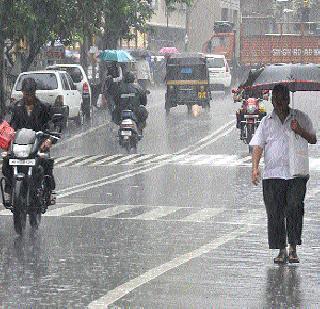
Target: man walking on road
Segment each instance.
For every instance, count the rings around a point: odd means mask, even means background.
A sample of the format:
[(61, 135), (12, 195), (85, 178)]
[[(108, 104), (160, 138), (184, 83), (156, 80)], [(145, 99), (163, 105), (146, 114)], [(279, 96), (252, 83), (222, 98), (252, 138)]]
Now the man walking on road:
[[(309, 117), (304, 113), (298, 110), (294, 110), (289, 107), (290, 101), (290, 94), (289, 89), (285, 86), (280, 84), (275, 86), (272, 95), (272, 102), (274, 109), (271, 114), (263, 118), (250, 144), (253, 148), (252, 163), (252, 181), (254, 185), (258, 185), (260, 178), (259, 162), (264, 151), (264, 161), (265, 165), (263, 179), (263, 195), (267, 213), (268, 221), (268, 233), (269, 249), (280, 249), (278, 256), (274, 259), (274, 263), (279, 264), (285, 263), (287, 259), (292, 263), (299, 263), (296, 246), (301, 244), (301, 239), (304, 211), (304, 201), (306, 193), (306, 187), (309, 177), (308, 173), (304, 175), (293, 176), (290, 171), (289, 148), (289, 136), (292, 130), (297, 135), (308, 141), (308, 143), (313, 144), (317, 143), (316, 133)], [(287, 256), (286, 245), (286, 235), (288, 235), (289, 249), (289, 256)]]

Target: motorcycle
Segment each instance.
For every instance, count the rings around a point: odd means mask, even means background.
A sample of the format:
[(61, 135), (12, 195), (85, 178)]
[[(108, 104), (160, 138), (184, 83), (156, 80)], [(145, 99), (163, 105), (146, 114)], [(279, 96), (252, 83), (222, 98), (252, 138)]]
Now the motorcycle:
[(121, 119), (119, 129), (119, 141), (120, 145), (126, 149), (128, 153), (135, 153), (137, 150), (137, 146), (138, 142), (141, 138), (141, 134), (139, 134), (139, 130), (136, 117), (133, 111), (128, 109), (121, 111)]
[(266, 116), (266, 110), (264, 105), (262, 104), (263, 100), (254, 98), (249, 98), (245, 100), (244, 99), (241, 109), (237, 111), (237, 126), (240, 130), (240, 138), (244, 143), (249, 145), (249, 152), (252, 153), (252, 148), (249, 144), (263, 117)]
[[(52, 191), (50, 185), (53, 180), (51, 176), (45, 175), (43, 165), (44, 162), (48, 164), (53, 164), (53, 160), (48, 152), (43, 152), (39, 149), (44, 140), (50, 138), (55, 144), (60, 138), (60, 133), (36, 132), (31, 129), (23, 129), (18, 130), (8, 152), (2, 152), (3, 159), (8, 161), (9, 166), (12, 171), (11, 186), (11, 196), (10, 203), (6, 202), (4, 196), (4, 187), (7, 180), (5, 176), (0, 179), (0, 187), (2, 195), (2, 199), (3, 205), (13, 213), (13, 222), (15, 231), (20, 235), (23, 235), (26, 227), (26, 218), (29, 214), (29, 224), (34, 230), (38, 229), (41, 219), (41, 215), (45, 213), (48, 206), (54, 204), (55, 200), (51, 198)], [(57, 119), (61, 119), (58, 114)]]

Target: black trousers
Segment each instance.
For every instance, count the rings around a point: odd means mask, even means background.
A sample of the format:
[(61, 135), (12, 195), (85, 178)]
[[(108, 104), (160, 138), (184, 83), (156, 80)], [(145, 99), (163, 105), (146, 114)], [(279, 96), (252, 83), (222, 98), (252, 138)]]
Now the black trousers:
[(288, 235), (288, 241), (290, 245), (301, 245), (301, 240), (304, 212), (304, 201), (306, 193), (306, 187), (309, 177), (298, 177), (292, 180), (271, 179), (263, 180), (263, 195), (267, 213), (268, 221), (268, 240), (270, 249), (284, 249), (286, 246), (286, 235)]

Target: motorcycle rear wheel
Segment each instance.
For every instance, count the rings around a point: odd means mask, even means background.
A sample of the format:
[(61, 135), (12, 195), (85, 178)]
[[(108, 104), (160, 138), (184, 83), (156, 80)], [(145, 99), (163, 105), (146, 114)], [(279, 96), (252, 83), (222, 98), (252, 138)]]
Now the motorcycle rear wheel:
[(22, 195), (22, 183), (21, 181), (17, 181), (14, 189), (13, 190), (13, 219), (14, 229), (18, 235), (23, 236), (25, 230), (26, 224), (26, 218), (27, 214)]
[(33, 213), (29, 214), (29, 223), (31, 227), (33, 230), (37, 230), (39, 227), (41, 220), (41, 213), (35, 212), (31, 212)]

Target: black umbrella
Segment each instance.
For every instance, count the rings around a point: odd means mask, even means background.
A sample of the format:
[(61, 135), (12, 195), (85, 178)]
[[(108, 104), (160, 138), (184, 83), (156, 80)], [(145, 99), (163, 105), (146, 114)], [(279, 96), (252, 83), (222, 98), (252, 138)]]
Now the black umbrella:
[(284, 64), (282, 65), (274, 65), (268, 66), (262, 69), (257, 71), (252, 75), (248, 77), (247, 81), (243, 85), (245, 89), (266, 90), (272, 90), (274, 86), (280, 83), (286, 85), (292, 92), (299, 91), (320, 91), (320, 69), (317, 65), (313, 64)]

